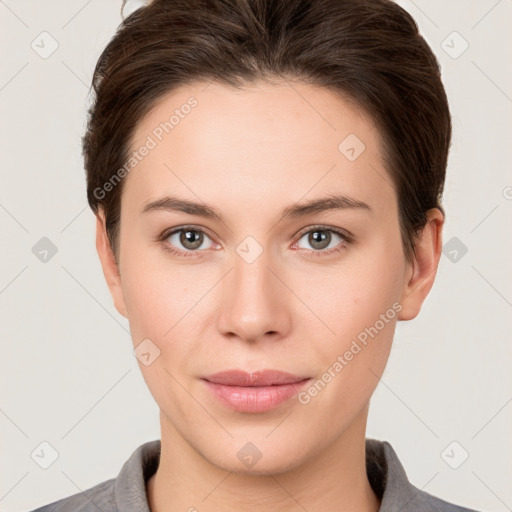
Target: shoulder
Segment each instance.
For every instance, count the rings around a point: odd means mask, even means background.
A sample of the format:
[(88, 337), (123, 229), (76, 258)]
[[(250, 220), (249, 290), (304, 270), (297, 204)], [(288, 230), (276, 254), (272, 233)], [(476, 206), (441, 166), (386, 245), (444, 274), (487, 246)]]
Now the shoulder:
[(100, 483), (86, 490), (43, 506), (36, 509), (30, 512), (93, 512), (100, 510), (103, 512), (115, 512), (118, 510), (115, 503), (114, 490), (115, 479), (111, 479)]
[(382, 502), (378, 512), (395, 512), (401, 510), (413, 510), (417, 512), (477, 512), (476, 510), (467, 508), (448, 502), (419, 489), (409, 482), (405, 471), (396, 453), (390, 443), (373, 439), (366, 439), (366, 456), (367, 474), (373, 489)]
[(30, 512), (126, 512), (130, 511), (145, 512), (150, 512), (147, 499), (146, 488), (146, 482), (158, 467), (160, 452), (160, 440), (153, 440), (143, 444), (136, 449), (122, 467), (117, 477), (107, 480), (85, 490), (41, 507)]
[(463, 507), (443, 500), (417, 488), (411, 485), (416, 493), (413, 499), (410, 503), (411, 509), (427, 512), (479, 512), (474, 509), (465, 508)]

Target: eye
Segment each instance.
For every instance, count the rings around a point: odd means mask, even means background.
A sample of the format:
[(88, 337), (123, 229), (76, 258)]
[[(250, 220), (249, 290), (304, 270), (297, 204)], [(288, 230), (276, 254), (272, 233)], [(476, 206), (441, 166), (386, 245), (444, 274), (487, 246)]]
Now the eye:
[[(202, 252), (206, 249), (212, 248), (214, 244), (205, 232), (193, 226), (186, 226), (173, 230), (164, 232), (160, 238), (163, 243), (165, 248), (175, 254), (182, 256), (195, 256), (198, 252)], [(210, 240), (211, 244), (209, 247), (207, 241)]]
[(300, 242), (303, 238), (314, 250), (309, 250), (310, 254), (316, 256), (329, 254), (340, 251), (345, 247), (352, 242), (352, 238), (348, 235), (339, 230), (325, 226), (316, 226), (301, 234), (297, 244), (299, 244), (299, 248), (309, 249), (306, 247), (301, 247)]
[[(215, 249), (219, 248), (203, 230), (194, 226), (183, 226), (181, 227), (166, 231), (158, 238), (166, 250), (180, 257), (190, 257), (195, 256), (202, 257), (204, 252), (208, 249)], [(352, 236), (337, 229), (325, 226), (315, 226), (307, 231), (301, 233), (297, 242), (298, 248), (303, 249), (299, 243), (303, 238), (314, 249), (306, 251), (310, 256), (325, 256), (340, 251), (353, 241)]]

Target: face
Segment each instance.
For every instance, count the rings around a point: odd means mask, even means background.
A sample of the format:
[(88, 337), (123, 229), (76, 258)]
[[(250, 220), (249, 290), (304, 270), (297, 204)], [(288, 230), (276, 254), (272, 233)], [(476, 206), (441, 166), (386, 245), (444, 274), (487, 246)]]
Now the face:
[[(397, 197), (382, 161), (379, 133), (373, 123), (364, 113), (332, 92), (307, 84), (256, 84), (239, 91), (214, 83), (191, 86), (171, 92), (138, 124), (131, 149), (150, 148), (125, 179), (121, 203), (119, 275), (115, 272), (100, 220), (98, 224), (98, 249), (117, 309), (129, 319), (134, 347), (147, 354), (139, 364), (146, 382), (160, 408), (163, 428), (180, 436), (207, 460), (227, 470), (251, 473), (292, 469), (330, 445), (362, 421), (371, 395), (386, 364), (397, 320), (415, 317), (432, 283), (439, 239), (427, 237), (424, 262), (406, 262), (400, 235)], [(203, 380), (214, 373), (234, 369), (252, 372), (271, 368), (308, 380), (292, 386), (243, 390), (241, 396)], [(254, 469), (240, 462), (239, 451), (250, 441), (263, 456)], [(164, 124), (174, 112), (173, 127)], [(194, 209), (184, 202), (198, 203)]]

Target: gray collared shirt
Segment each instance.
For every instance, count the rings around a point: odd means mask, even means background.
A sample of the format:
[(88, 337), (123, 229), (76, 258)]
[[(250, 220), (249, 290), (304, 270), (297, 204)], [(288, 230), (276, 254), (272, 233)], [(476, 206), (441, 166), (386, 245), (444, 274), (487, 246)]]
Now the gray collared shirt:
[[(123, 466), (117, 477), (98, 484), (82, 492), (38, 508), (31, 512), (150, 512), (146, 491), (146, 482), (157, 470), (160, 454), (160, 440), (155, 440), (143, 444), (137, 448)], [(408, 480), (405, 472), (393, 448), (388, 442), (371, 439), (366, 439), (367, 474), (371, 485), (381, 502), (379, 512), (415, 511), (420, 512), (477, 512), (474, 510), (461, 507), (444, 501), (414, 487)]]

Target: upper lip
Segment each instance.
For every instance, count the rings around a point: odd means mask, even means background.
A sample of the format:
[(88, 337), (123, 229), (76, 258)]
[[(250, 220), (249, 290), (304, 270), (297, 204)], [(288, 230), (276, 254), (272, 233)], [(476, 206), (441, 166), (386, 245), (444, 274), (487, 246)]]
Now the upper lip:
[(234, 369), (216, 373), (203, 378), (206, 380), (213, 383), (226, 385), (250, 387), (257, 386), (263, 386), (280, 385), (296, 383), (310, 378), (296, 375), (286, 372), (271, 369), (259, 370), (250, 373), (243, 370)]

